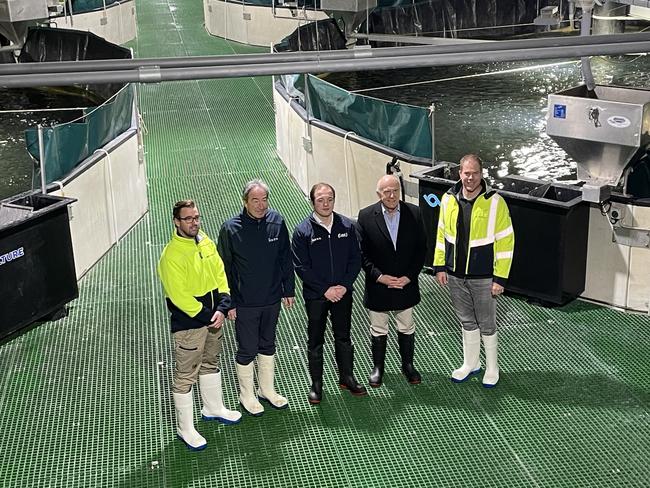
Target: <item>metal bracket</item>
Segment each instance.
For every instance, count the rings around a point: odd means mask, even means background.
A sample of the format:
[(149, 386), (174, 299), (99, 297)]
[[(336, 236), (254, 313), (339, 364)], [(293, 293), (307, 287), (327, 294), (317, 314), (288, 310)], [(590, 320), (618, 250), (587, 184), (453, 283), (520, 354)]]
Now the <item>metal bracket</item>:
[(312, 153), (313, 147), (311, 138), (307, 137), (302, 137), (302, 143), (304, 150), (308, 153)]
[(143, 83), (158, 83), (162, 81), (161, 71), (159, 66), (151, 66), (149, 67), (141, 67), (138, 69), (139, 81)]
[(632, 247), (646, 248), (650, 248), (650, 230), (644, 229), (639, 229), (620, 226), (613, 226), (613, 241), (621, 245)]

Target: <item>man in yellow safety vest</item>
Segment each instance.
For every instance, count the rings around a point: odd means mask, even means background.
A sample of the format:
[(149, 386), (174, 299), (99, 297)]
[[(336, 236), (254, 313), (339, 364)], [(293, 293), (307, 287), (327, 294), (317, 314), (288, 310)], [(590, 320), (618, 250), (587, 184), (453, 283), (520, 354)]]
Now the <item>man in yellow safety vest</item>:
[(482, 336), (485, 353), (486, 367), (482, 382), (487, 389), (493, 387), (499, 382), (499, 370), (497, 358), (498, 342), (496, 326), (496, 297), (502, 294), (510, 271), (513, 255), (515, 238), (508, 207), (504, 199), (495, 190), (488, 187), (482, 177), (482, 161), (476, 154), (467, 154), (460, 161), (460, 181), (444, 194), (441, 203), (434, 260), (437, 281), (442, 285), (448, 285), (454, 309), (462, 325), (463, 351), (463, 365), (452, 372), (451, 381), (462, 382), (480, 372), (480, 344)]

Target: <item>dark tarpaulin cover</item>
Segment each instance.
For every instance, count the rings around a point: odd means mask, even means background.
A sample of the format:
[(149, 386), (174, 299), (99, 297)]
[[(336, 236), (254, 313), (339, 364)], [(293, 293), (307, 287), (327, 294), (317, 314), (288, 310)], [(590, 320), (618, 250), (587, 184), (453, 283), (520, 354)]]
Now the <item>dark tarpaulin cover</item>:
[[(369, 16), (369, 30), (364, 22), (358, 31), (379, 34), (406, 35), (427, 35), (464, 38), (483, 37), (500, 37), (534, 32), (535, 27), (531, 25), (513, 26), (517, 24), (531, 24), (539, 12), (540, 8), (550, 5), (558, 5), (558, 0), (542, 0), (535, 2), (524, 0), (416, 0), (378, 0), (378, 6)], [(506, 25), (514, 27), (494, 29), (493, 27)], [(373, 45), (394, 45), (383, 43), (373, 43)]]
[[(131, 51), (111, 43), (100, 37), (90, 32), (55, 28), (39, 27), (30, 29), (19, 57), (19, 63), (61, 61), (72, 61), (110, 59), (131, 59)], [(106, 99), (113, 95), (122, 88), (124, 84), (102, 84), (100, 85), (82, 85), (83, 88)]]
[(300, 26), (291, 34), (274, 46), (275, 51), (279, 52), (290, 51), (308, 51), (331, 50), (345, 49), (346, 43), (344, 35), (334, 19), (326, 19), (313, 22)]

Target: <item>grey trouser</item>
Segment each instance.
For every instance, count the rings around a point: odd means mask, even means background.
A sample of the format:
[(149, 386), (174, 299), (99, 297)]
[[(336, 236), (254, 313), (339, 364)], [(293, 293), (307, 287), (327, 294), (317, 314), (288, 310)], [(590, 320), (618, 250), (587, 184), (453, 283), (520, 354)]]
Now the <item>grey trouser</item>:
[(448, 284), (452, 303), (457, 316), (460, 321), (463, 328), (468, 331), (480, 329), (482, 335), (488, 336), (493, 335), (496, 331), (496, 298), (492, 295), (491, 290), (493, 281), (491, 278), (481, 279), (461, 279), (448, 274)]
[(174, 393), (186, 393), (190, 391), (192, 386), (197, 380), (199, 375), (210, 374), (218, 372), (218, 359), (221, 352), (223, 333), (222, 327), (218, 329), (205, 327), (180, 331), (173, 333), (173, 337), (175, 348), (175, 365), (172, 389)]

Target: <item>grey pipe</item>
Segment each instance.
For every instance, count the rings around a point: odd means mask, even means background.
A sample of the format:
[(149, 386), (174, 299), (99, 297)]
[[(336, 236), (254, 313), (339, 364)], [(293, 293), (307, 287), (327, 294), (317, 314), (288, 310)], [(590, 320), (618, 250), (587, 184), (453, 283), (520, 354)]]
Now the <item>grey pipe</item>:
[[(591, 68), (590, 57), (581, 57), (581, 64), (583, 79), (587, 87), (588, 93), (593, 93), (596, 85)], [(582, 11), (581, 30), (580, 34), (581, 38), (585, 36), (589, 37), (591, 29), (591, 18), (593, 5), (588, 6), (583, 4)]]
[(374, 59), (378, 58), (470, 52), (488, 52), (515, 49), (531, 49), (557, 47), (572, 47), (584, 45), (610, 44), (624, 42), (650, 41), (650, 32), (601, 36), (582, 36), (475, 43), (468, 45), (422, 46), (411, 46), (356, 50), (345, 50), (318, 52), (269, 53), (261, 54), (187, 57), (181, 58), (157, 58), (125, 59), (6, 64), (0, 65), (0, 75), (20, 74), (80, 72), (138, 69), (146, 67), (179, 68), (226, 66), (331, 60)]
[(46, 78), (41, 74), (17, 75), (8, 75), (0, 76), (0, 86), (8, 87), (53, 86), (64, 86), (74, 84), (97, 84), (137, 82), (144, 83), (154, 83), (164, 81), (227, 78), (305, 73), (336, 72), (414, 68), (468, 64), (478, 64), (493, 62), (572, 58), (596, 55), (612, 55), (643, 52), (650, 52), (650, 41), (579, 46), (508, 50), (500, 51), (453, 53), (433, 55), (418, 55), (372, 59), (334, 60), (327, 60), (285, 63), (267, 63), (263, 64), (215, 66), (184, 68), (142, 68), (138, 70), (126, 70), (48, 74)]
[(616, 0), (618, 4), (619, 3), (633, 6), (637, 6), (646, 8), (650, 8), (650, 0)]

